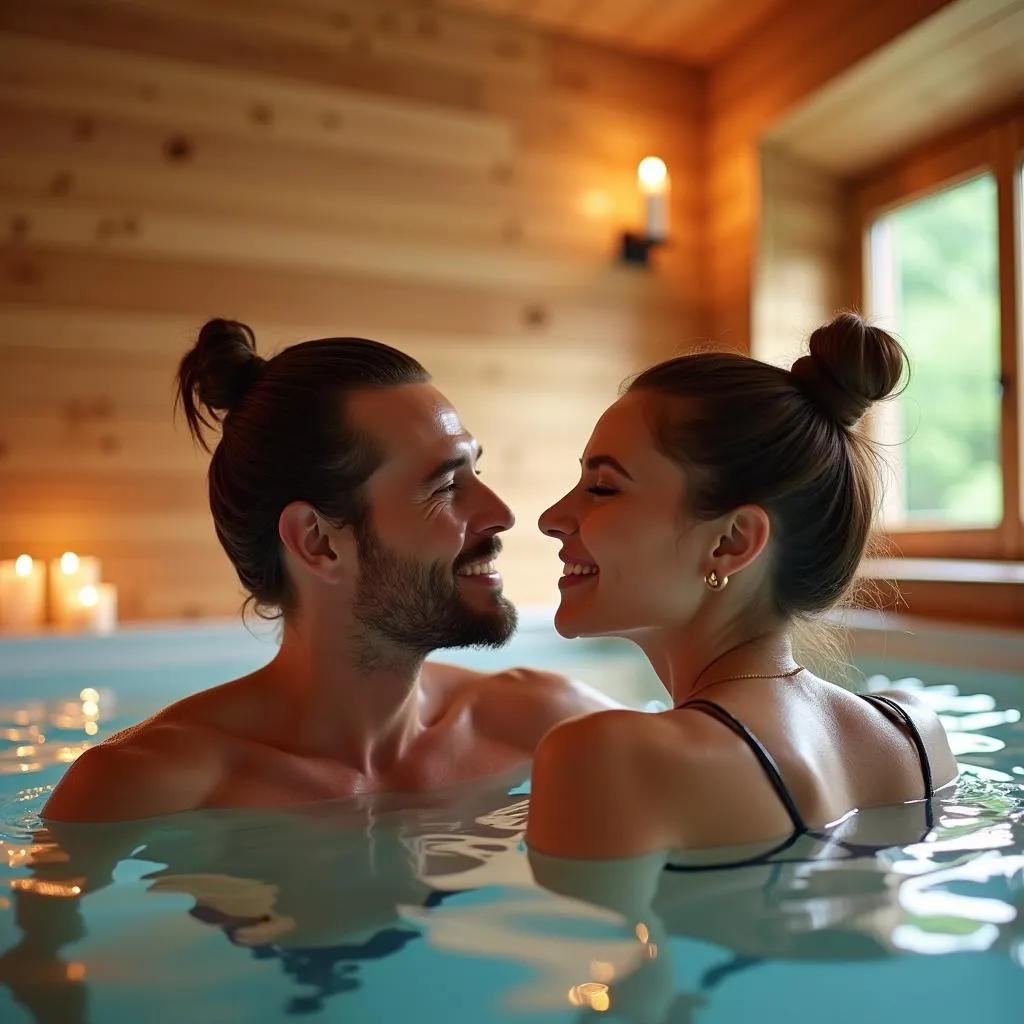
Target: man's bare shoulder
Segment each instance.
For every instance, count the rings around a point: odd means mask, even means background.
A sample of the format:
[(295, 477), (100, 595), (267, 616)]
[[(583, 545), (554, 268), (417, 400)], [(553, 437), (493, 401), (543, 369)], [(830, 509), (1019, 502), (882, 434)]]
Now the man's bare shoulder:
[(476, 723), (484, 732), (514, 736), (514, 743), (533, 749), (542, 736), (552, 727), (569, 719), (622, 706), (598, 689), (562, 674), (528, 667), (515, 667), (488, 673), (447, 665), (437, 665), (453, 689), (452, 699), (469, 707)]
[(219, 781), (222, 773), (223, 747), (210, 731), (199, 726), (158, 717), (123, 732), (83, 753), (70, 767), (43, 808), (42, 817), (46, 820), (77, 822), (123, 821), (171, 814), (198, 808)]
[(515, 692), (524, 700), (548, 707), (559, 714), (559, 720), (596, 711), (622, 708), (621, 704), (590, 684), (560, 673), (526, 667), (518, 667), (504, 670), (486, 677), (486, 685), (482, 685), (480, 691), (481, 699), (506, 699), (510, 691)]

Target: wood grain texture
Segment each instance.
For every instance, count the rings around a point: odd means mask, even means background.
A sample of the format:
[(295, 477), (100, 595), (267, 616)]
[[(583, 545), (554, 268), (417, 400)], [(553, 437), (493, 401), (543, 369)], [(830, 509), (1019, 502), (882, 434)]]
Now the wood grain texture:
[[(0, 436), (0, 558), (26, 551), (44, 559), (68, 548), (100, 556), (126, 619), (233, 614), (243, 596), (212, 531), (205, 489), (205, 459), (172, 416), (173, 372), (204, 319), (223, 314), (251, 323), (264, 353), (306, 338), (348, 334), (379, 338), (420, 358), (487, 449), (484, 472), (520, 518), (503, 556), (509, 595), (522, 604), (557, 601), (557, 546), (535, 530), (538, 513), (573, 483), (587, 435), (625, 376), (702, 338), (696, 266), (704, 229), (705, 76), (667, 61), (645, 60), (472, 13), (366, 0), (41, 0), (0, 10)], [(671, 166), (673, 246), (659, 255), (657, 272), (639, 272), (616, 263), (618, 234), (641, 221), (635, 164), (653, 151)]]
[(800, 157), (843, 177), (859, 176), (946, 133), (951, 126), (967, 125), (1024, 96), (1024, 0), (960, 0), (947, 6), (901, 40), (899, 46), (881, 48), (790, 114), (771, 133), (772, 139)]
[(759, 146), (778, 120), (830, 81), (945, 6), (945, 0), (908, 0), (906, 4), (863, 3), (858, 0), (834, 0), (826, 5), (811, 0), (794, 0), (725, 56), (711, 71), (709, 86), (710, 128), (709, 146), (707, 263), (708, 271), (708, 319), (715, 336), (749, 349), (754, 318), (753, 287), (761, 212)]
[(694, 65), (709, 66), (768, 20), (788, 0), (745, 0), (741, 4), (730, 0), (444, 0), (444, 7), (485, 12), (510, 23), (539, 25), (576, 38), (605, 43), (621, 49), (669, 56)]
[[(519, 515), (504, 556), (509, 593), (520, 604), (555, 602), (556, 545), (535, 531), (536, 516), (571, 483), (590, 428), (626, 375), (709, 338), (748, 351), (756, 316), (759, 336), (779, 346), (845, 296), (840, 276), (853, 236), (841, 237), (842, 173), (813, 173), (800, 153), (776, 144), (774, 170), (760, 161), (766, 133), (820, 89), (944, 6), (941, 0), (882, 2), (791, 0), (582, 3), (577, 0), (451, 0), (36, 0), (0, 10), (0, 558), (27, 550), (44, 558), (70, 547), (101, 555), (127, 618), (231, 614), (242, 601), (237, 582), (214, 537), (205, 504), (205, 463), (171, 415), (173, 369), (205, 318), (224, 314), (252, 323), (264, 352), (305, 338), (349, 334), (380, 338), (421, 358), (486, 446), (489, 479)], [(647, 273), (616, 261), (619, 233), (642, 223), (635, 164), (650, 153), (664, 157), (671, 171), (671, 238)], [(655, 47), (643, 57), (612, 46)]]
[(855, 257), (852, 231), (852, 190), (843, 182), (775, 145), (765, 144), (760, 149), (761, 207), (753, 298), (753, 356), (788, 368), (799, 355), (807, 338), (816, 327), (832, 318), (839, 309), (855, 307), (858, 297), (853, 288), (851, 270)]

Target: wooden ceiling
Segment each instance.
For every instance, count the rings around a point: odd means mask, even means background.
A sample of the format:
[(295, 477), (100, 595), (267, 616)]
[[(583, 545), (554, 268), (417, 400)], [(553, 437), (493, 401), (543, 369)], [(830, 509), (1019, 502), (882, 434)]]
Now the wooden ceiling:
[(919, 145), (1004, 107), (1024, 103), (1024, 0), (962, 0), (949, 4), (902, 35), (900, 39), (872, 54), (798, 105), (770, 129), (768, 139), (783, 146), (791, 154), (843, 178), (857, 176)]
[(620, 48), (665, 55), (695, 65), (711, 65), (742, 39), (750, 35), (775, 12), (791, 0), (440, 0), (444, 6), (484, 12), (540, 26), (554, 32)]

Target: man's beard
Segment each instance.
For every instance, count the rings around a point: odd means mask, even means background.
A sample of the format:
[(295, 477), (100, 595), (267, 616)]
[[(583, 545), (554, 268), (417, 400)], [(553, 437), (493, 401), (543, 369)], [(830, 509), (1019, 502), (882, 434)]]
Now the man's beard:
[(362, 628), (363, 660), (370, 664), (394, 660), (421, 659), (436, 649), (468, 647), (501, 647), (510, 639), (516, 628), (517, 616), (514, 606), (498, 592), (488, 595), (492, 607), (481, 609), (473, 608), (460, 593), (455, 573), (462, 566), (494, 556), (500, 551), (500, 542), (495, 538), (486, 541), (451, 564), (433, 563), (425, 564), (397, 554), (382, 544), (370, 528), (360, 537), (360, 569), (354, 613)]

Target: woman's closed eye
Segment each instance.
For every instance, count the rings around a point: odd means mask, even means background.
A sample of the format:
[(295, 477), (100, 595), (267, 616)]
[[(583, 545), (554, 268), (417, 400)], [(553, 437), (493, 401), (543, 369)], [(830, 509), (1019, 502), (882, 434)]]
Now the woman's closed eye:
[(611, 496), (619, 493), (617, 489), (601, 485), (593, 485), (585, 489), (589, 492), (597, 496)]

